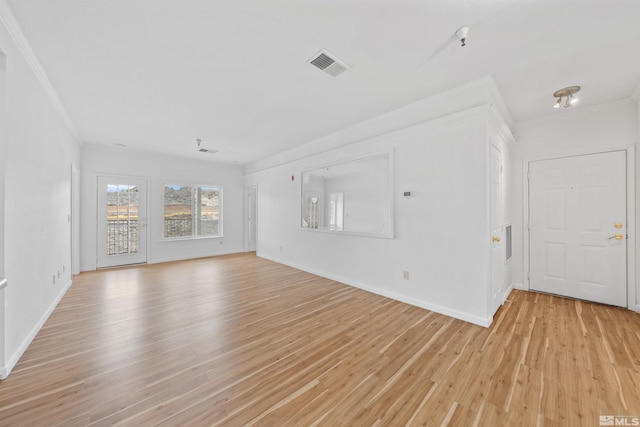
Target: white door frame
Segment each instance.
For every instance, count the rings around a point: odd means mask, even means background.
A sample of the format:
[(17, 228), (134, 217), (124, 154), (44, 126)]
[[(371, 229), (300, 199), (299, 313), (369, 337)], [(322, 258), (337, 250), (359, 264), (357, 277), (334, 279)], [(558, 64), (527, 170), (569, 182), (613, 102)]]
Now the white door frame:
[(254, 189), (254, 209), (253, 216), (251, 219), (254, 223), (255, 234), (254, 238), (255, 238), (253, 251), (257, 251), (257, 229), (258, 225), (257, 220), (257, 214), (258, 206), (257, 202), (258, 190), (258, 186), (256, 185), (245, 186), (244, 196), (245, 204), (244, 226), (245, 232), (245, 251), (247, 252), (252, 251), (251, 244), (251, 227), (249, 223), (251, 214), (252, 214), (251, 209), (249, 197), (252, 189)]
[[(489, 177), (490, 187), (489, 192), (490, 218), (489, 222), (491, 235), (490, 276), (489, 309), (489, 313), (492, 317), (504, 302), (510, 291), (509, 287), (506, 282), (506, 269), (504, 231), (505, 233), (505, 205), (506, 199), (505, 191), (504, 166), (505, 160), (503, 147), (498, 144), (491, 143), (489, 146)], [(493, 173), (494, 163), (493, 152), (494, 148), (498, 153), (500, 170), (498, 173), (500, 182), (500, 191), (499, 200), (494, 200)], [(494, 223), (493, 210), (497, 201), (499, 202), (499, 207), (500, 213), (499, 224)], [(494, 287), (498, 280), (502, 282), (496, 293), (494, 293)], [(497, 242), (494, 238), (498, 238)]]
[(636, 294), (637, 262), (636, 264), (638, 219), (636, 215), (636, 184), (635, 180), (636, 146), (624, 146), (618, 147), (614, 146), (606, 149), (575, 151), (557, 153), (524, 158), (522, 167), (523, 179), (523, 273), (524, 282), (523, 286), (525, 290), (530, 290), (530, 283), (528, 275), (530, 270), (530, 247), (528, 227), (529, 219), (529, 190), (528, 179), (529, 163), (534, 161), (549, 160), (568, 157), (606, 153), (616, 151), (626, 151), (627, 169), (626, 183), (627, 187), (627, 231), (628, 235), (627, 246), (627, 308), (640, 312), (640, 304), (636, 303)]
[(146, 208), (145, 213), (146, 219), (146, 226), (147, 230), (144, 239), (146, 251), (146, 257), (144, 263), (148, 263), (150, 258), (150, 222), (150, 179), (146, 177), (130, 175), (122, 175), (106, 173), (94, 173), (95, 197), (95, 222), (96, 226), (95, 230), (96, 258), (96, 267), (100, 269), (99, 254), (98, 246), (100, 243), (98, 235), (99, 219), (99, 215), (98, 211), (99, 207), (99, 192), (98, 183), (100, 178), (111, 178), (121, 180), (133, 179), (141, 181), (144, 181), (146, 194), (145, 199)]

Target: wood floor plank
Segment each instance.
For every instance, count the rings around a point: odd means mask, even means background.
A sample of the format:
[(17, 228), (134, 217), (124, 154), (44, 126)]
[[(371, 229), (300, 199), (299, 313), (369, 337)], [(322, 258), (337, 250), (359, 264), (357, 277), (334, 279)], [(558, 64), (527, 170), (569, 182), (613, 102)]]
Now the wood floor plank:
[(0, 426), (248, 426), (252, 425), (305, 426), (399, 426), (403, 425), (448, 426), (598, 426), (600, 415), (640, 416), (640, 314), (622, 309), (531, 292), (514, 291), (486, 329), (246, 254), (81, 273), (8, 378), (0, 383)]

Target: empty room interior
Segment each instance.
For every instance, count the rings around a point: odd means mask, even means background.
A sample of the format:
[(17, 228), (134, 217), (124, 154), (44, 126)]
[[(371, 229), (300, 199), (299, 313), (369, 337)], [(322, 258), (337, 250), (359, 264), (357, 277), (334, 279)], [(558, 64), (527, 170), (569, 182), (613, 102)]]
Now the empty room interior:
[(629, 0), (402, 0), (398, 1), (0, 0), (0, 426), (252, 426), (571, 426), (640, 425), (640, 54), (640, 2)]

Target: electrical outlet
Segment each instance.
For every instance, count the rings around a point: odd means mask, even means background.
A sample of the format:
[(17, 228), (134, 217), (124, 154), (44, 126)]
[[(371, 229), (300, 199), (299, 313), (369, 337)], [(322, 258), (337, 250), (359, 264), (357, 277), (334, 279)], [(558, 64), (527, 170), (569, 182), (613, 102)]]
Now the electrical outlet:
[(281, 244), (280, 249), (281, 253), (283, 251), (283, 247)]

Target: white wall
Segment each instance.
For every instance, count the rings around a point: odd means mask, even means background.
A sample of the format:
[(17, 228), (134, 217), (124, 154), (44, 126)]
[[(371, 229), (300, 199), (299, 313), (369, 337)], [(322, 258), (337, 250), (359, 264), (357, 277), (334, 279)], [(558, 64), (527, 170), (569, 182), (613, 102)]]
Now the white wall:
[(556, 111), (551, 115), (537, 119), (519, 123), (515, 127), (518, 140), (512, 151), (512, 162), (511, 180), (514, 185), (512, 202), (514, 243), (513, 262), (514, 284), (518, 287), (529, 289), (525, 279), (525, 265), (523, 257), (526, 251), (524, 244), (524, 234), (523, 187), (527, 180), (523, 173), (523, 162), (533, 159), (549, 158), (561, 155), (571, 155), (581, 153), (603, 151), (635, 146), (637, 153), (639, 129), (637, 105), (631, 98), (595, 106)]
[[(98, 146), (85, 145), (82, 152), (81, 193), (81, 270), (86, 271), (96, 269), (96, 206), (97, 200), (96, 185), (97, 175), (115, 175), (145, 177), (149, 179), (148, 262), (152, 263), (240, 252), (244, 251), (243, 206), (243, 186), (242, 167), (205, 161), (197, 161), (115, 148), (111, 149)], [(223, 237), (217, 238), (163, 241), (163, 204), (164, 184), (207, 185), (219, 185), (223, 187)]]
[[(487, 299), (490, 271), (488, 168), (487, 117), (485, 108), (484, 113), (415, 126), (404, 131), (389, 133), (341, 148), (247, 175), (245, 185), (258, 185), (258, 255), (406, 302), (479, 324), (489, 325), (493, 313), (488, 313)], [(373, 238), (300, 230), (300, 183), (289, 178), (303, 171), (372, 154), (386, 148), (393, 148), (395, 160), (395, 239)], [(402, 196), (404, 191), (412, 191), (415, 196), (407, 199)], [(410, 280), (402, 280), (402, 271), (409, 271)]]
[[(0, 281), (4, 280), (5, 274), (5, 177), (7, 145), (5, 130), (7, 125), (6, 116), (6, 56), (0, 51)], [(0, 371), (4, 371), (6, 357), (5, 350), (5, 301), (4, 288), (7, 282), (0, 282)], [(1, 372), (0, 375), (5, 375)]]
[(79, 165), (79, 144), (49, 96), (3, 25), (0, 29), (0, 48), (6, 55), (6, 97), (7, 119), (2, 130), (6, 137), (6, 151), (3, 156), (4, 176), (4, 271), (9, 283), (4, 292), (5, 315), (3, 321), (5, 329), (5, 348), (6, 358), (0, 369), (0, 377), (8, 374), (71, 283), (71, 225), (68, 218), (71, 213), (71, 164)]
[[(638, 133), (636, 137), (636, 176), (635, 191), (636, 209), (638, 209), (636, 221), (636, 231), (638, 235), (636, 237), (636, 257), (640, 252), (640, 82), (635, 90), (633, 98), (636, 102)], [(640, 312), (640, 261), (636, 267), (636, 278), (637, 282), (636, 287), (636, 311)]]

